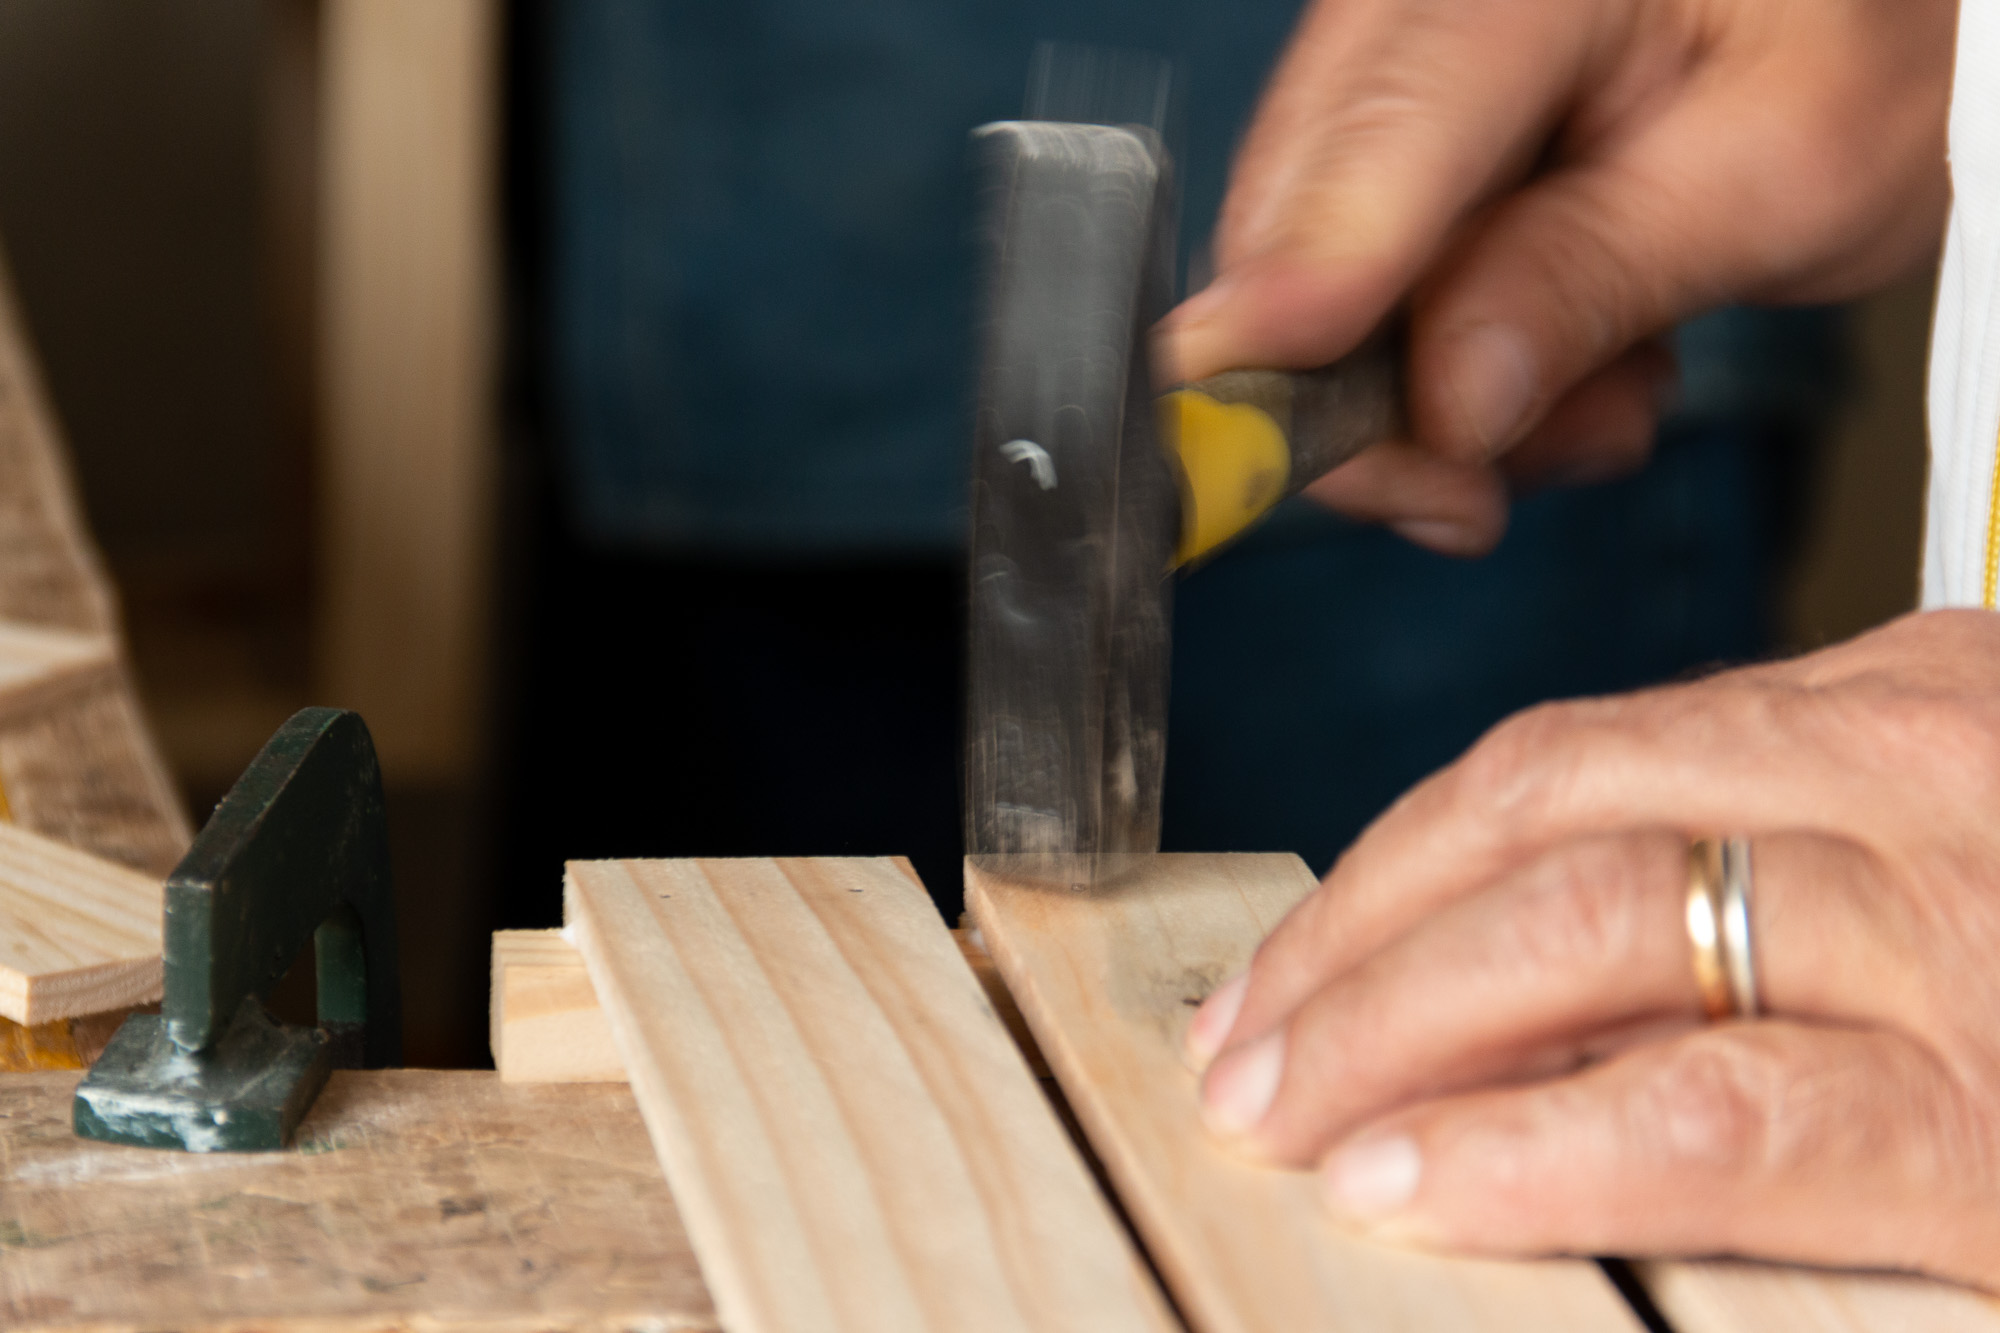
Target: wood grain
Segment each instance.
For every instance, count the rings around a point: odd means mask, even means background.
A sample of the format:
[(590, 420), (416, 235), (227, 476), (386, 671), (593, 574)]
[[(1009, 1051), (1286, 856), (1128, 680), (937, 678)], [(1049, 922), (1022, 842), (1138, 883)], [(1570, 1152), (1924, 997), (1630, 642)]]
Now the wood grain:
[(1168, 1330), (1174, 1325), (1142, 1265), (905, 861), (827, 860), (573, 862), (566, 881), (569, 932), (586, 961), (724, 1323), (735, 1333), (855, 1330)]
[(301, 1128), (295, 1151), (194, 1156), (78, 1140), (67, 1123), (74, 1073), (0, 1076), (0, 1327), (12, 1333), (272, 1333), (555, 1333), (657, 1333), (719, 1327), (630, 1093), (623, 1087), (508, 1087), (490, 1073), (422, 1071), (337, 1072)]
[(163, 881), (18, 828), (0, 824), (0, 1015), (29, 1026), (147, 1003), (161, 997)]
[(1201, 1333), (1303, 1328), (1421, 1333), (1431, 1330), (1637, 1330), (1638, 1321), (1595, 1265), (1578, 1261), (1514, 1263), (1453, 1259), (1387, 1248), (1345, 1236), (1329, 1223), (1310, 1174), (1257, 1168), (1229, 1157), (1213, 1144), (1198, 1121), (1193, 1076), (1179, 1058), (1180, 1038), (1192, 1009), (1220, 981), (1245, 966), (1255, 945), (1316, 881), (1295, 856), (1164, 856), (1144, 875), (1086, 895), (1003, 879), (966, 867), (971, 914), (1182, 1312)]
[(626, 1082), (626, 1074), (583, 960), (559, 930), (499, 931), (493, 934), (489, 1040), (497, 1071), (504, 1082)]

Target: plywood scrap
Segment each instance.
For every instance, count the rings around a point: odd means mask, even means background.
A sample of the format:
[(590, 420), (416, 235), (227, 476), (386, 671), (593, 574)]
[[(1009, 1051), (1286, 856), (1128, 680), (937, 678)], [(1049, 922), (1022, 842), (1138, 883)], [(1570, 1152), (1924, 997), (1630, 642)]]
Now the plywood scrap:
[(1649, 1262), (1636, 1265), (1638, 1276), (1677, 1333), (1915, 1333), (2000, 1333), (2000, 1301), (1967, 1289), (1911, 1276), (1881, 1273), (1846, 1273), (1729, 1261)]
[(28, 1026), (151, 1002), (161, 995), (163, 881), (16, 827), (0, 824), (0, 1016)]
[(573, 862), (567, 877), (568, 930), (586, 961), (723, 1321), (734, 1333), (773, 1331), (1167, 1330), (1175, 1326), (1152, 1282), (906, 862), (885, 859)]
[(19, 1333), (546, 1333), (670, 1333), (719, 1327), (678, 1216), (628, 1089), (621, 1087), (509, 1087), (492, 1074), (457, 1071), (337, 1071), (301, 1127), (293, 1152), (191, 1155), (78, 1140), (68, 1126), (75, 1073), (0, 1076), (0, 1328)]
[(967, 892), (974, 920), (1181, 1310), (1201, 1333), (1303, 1328), (1419, 1333), (1435, 1330), (1638, 1330), (1637, 1320), (1596, 1265), (1580, 1261), (1515, 1263), (1454, 1259), (1379, 1246), (1347, 1236), (1330, 1224), (1309, 1174), (1257, 1168), (1234, 1159), (1212, 1144), (1199, 1122), (1193, 1077), (1180, 1058), (1178, 1041), (1195, 1004), (1223, 979), (1245, 965), (1258, 942), (1315, 880), (1293, 856), (1164, 856), (1142, 876), (1087, 895), (989, 876), (968, 865)]
[(44, 709), (91, 685), (117, 677), (116, 643), (110, 636), (0, 621), (0, 721)]
[(626, 1082), (626, 1074), (583, 961), (559, 930), (494, 932), (489, 1033), (496, 1069), (504, 1082)]

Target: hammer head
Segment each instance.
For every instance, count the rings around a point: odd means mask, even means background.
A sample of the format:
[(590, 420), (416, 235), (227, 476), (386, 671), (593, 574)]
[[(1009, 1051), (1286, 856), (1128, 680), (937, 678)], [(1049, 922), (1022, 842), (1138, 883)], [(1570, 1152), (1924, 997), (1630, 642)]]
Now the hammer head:
[(1170, 304), (1173, 236), (1169, 172), (1158, 138), (1143, 128), (1024, 120), (987, 125), (973, 134), (985, 175), (984, 215), (989, 258), (985, 349), (974, 443), (966, 796), (968, 852), (984, 870), (1083, 886), (1134, 868), (1158, 850), (1169, 654), (1170, 574), (1180, 523), (1178, 483), (1161, 445), (1147, 350), (1148, 333)]

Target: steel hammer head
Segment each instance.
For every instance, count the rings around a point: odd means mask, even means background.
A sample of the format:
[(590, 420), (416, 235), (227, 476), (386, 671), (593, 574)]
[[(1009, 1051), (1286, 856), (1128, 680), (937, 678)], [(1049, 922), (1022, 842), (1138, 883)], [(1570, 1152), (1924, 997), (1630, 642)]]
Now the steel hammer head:
[(1170, 172), (1157, 136), (1143, 128), (1024, 120), (986, 125), (973, 134), (985, 177), (983, 211), (989, 260), (984, 357), (974, 438), (966, 793), (968, 852), (982, 869), (1083, 886), (1131, 869), (1158, 850), (1168, 682), (1171, 570), (1181, 517), (1176, 477), (1160, 442), (1146, 339), (1171, 299), (1173, 241)]

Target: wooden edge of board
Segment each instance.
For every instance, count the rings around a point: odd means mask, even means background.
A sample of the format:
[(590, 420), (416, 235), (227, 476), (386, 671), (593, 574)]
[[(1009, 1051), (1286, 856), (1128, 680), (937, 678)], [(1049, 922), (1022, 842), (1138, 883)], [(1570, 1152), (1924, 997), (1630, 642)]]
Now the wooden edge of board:
[(0, 824), (0, 1016), (29, 1027), (151, 1003), (161, 995), (163, 880), (13, 825)]

